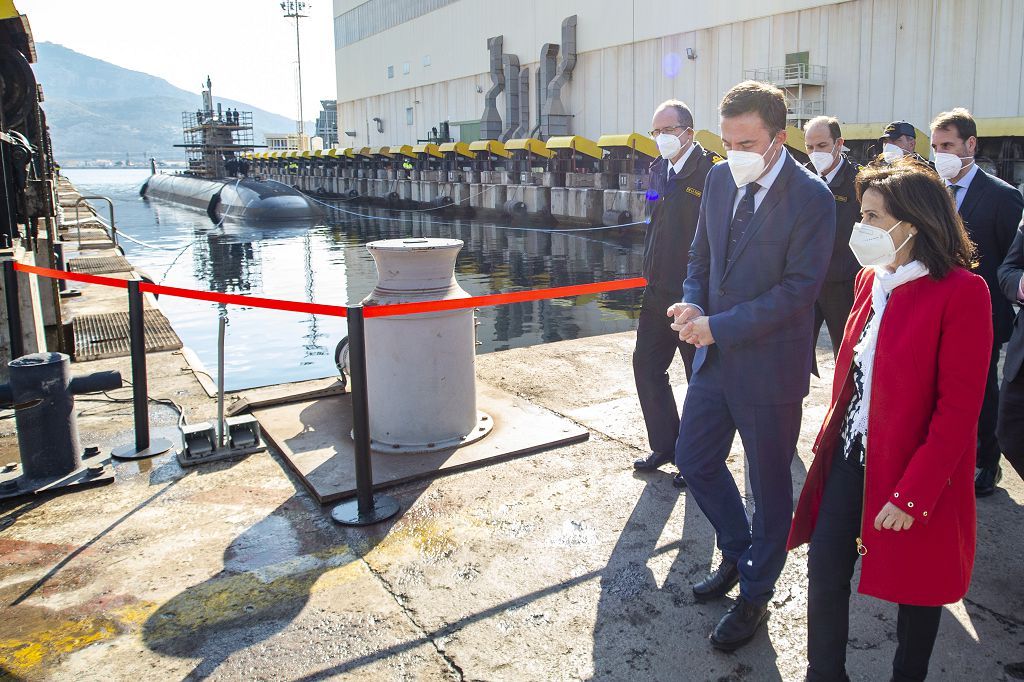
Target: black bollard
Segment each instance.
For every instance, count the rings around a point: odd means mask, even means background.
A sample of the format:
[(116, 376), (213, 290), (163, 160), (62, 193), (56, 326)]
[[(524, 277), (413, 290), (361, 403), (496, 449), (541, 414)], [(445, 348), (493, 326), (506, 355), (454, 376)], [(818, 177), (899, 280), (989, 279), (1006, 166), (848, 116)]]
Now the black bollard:
[(10, 362), (10, 384), (0, 385), (0, 403), (14, 407), (21, 463), (19, 475), (17, 466), (5, 468), (0, 477), (0, 498), (10, 497), (77, 484), (108, 482), (114, 480), (100, 463), (91, 463), (88, 470), (84, 469), (74, 406), (74, 395), (115, 389), (122, 385), (121, 375), (114, 370), (71, 378), (69, 356), (59, 353), (38, 353), (20, 357)]
[(158, 438), (151, 441), (149, 430), (148, 396), (144, 318), (144, 303), (139, 281), (131, 279), (128, 283), (130, 340), (132, 374), (135, 443), (115, 448), (111, 453), (113, 457), (120, 459), (142, 459), (162, 454), (174, 447), (168, 439)]
[(8, 260), (3, 263), (4, 273), (4, 291), (7, 310), (10, 341), (11, 359), (20, 358), (24, 353), (24, 341), (21, 320), (17, 273), (14, 267), (14, 260)]
[(381, 522), (397, 514), (399, 507), (397, 500), (387, 495), (374, 495), (370, 454), (369, 417), (367, 393), (365, 328), (362, 305), (349, 306), (347, 312), (353, 419), (353, 431), (357, 498), (337, 505), (331, 513), (333, 519), (342, 525), (363, 526)]

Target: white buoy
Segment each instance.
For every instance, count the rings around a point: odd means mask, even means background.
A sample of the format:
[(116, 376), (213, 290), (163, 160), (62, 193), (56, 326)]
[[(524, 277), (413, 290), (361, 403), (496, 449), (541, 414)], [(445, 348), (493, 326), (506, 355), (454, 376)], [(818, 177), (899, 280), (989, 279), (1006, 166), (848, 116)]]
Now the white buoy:
[[(434, 451), (465, 444), (483, 437), (492, 429), (493, 419), (476, 410), (474, 311), (468, 309), (366, 319), (367, 381), (371, 446), (374, 450), (406, 453)], [(362, 304), (366, 306), (464, 298), (469, 296), (455, 280), (454, 264), (464, 242), (455, 239), (413, 238), (377, 241), (366, 244), (378, 270), (378, 282)]]

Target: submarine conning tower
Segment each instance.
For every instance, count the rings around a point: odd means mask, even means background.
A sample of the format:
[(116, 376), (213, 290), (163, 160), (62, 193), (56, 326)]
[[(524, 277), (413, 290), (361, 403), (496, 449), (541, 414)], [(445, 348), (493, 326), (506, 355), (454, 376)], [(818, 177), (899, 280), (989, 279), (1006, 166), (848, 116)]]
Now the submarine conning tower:
[(174, 146), (186, 149), (188, 160), (188, 174), (206, 179), (215, 179), (247, 174), (248, 160), (241, 158), (242, 154), (251, 153), (255, 148), (253, 135), (252, 112), (224, 109), (219, 102), (214, 105), (211, 80), (208, 75), (202, 95), (203, 107), (193, 112), (182, 113), (183, 144)]

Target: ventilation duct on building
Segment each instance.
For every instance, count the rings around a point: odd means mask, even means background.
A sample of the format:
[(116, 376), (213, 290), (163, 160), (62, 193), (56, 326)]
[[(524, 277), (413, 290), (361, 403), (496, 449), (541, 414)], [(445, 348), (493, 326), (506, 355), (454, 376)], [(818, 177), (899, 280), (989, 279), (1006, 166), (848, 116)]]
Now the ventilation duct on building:
[(520, 127), (520, 107), (519, 103), (520, 89), (520, 68), (518, 55), (506, 54), (502, 56), (504, 79), (506, 87), (505, 96), (505, 128), (499, 139), (502, 143), (512, 138)]
[(525, 67), (520, 70), (519, 77), (519, 103), (520, 111), (518, 128), (513, 133), (512, 138), (524, 138), (528, 136), (530, 117), (530, 100), (529, 77), (529, 68)]
[(490, 74), (492, 85), (485, 95), (485, 107), (480, 122), (480, 133), (481, 139), (492, 139), (497, 140), (501, 134), (501, 118), (497, 106), (497, 97), (504, 90), (505, 86), (502, 58), (503, 48), (503, 36), (496, 36), (488, 39), (487, 44), (490, 55)]
[(577, 60), (576, 37), (577, 16), (573, 15), (562, 21), (562, 55), (559, 61), (556, 74), (547, 87), (547, 94), (545, 104), (541, 118), (541, 131), (544, 138), (569, 135), (571, 126), (571, 116), (567, 114), (561, 100), (561, 90), (570, 79)]
[(538, 137), (542, 128), (542, 113), (545, 109), (548, 95), (548, 86), (554, 78), (557, 70), (557, 60), (559, 49), (559, 44), (547, 43), (542, 46), (539, 62), (538, 75), (536, 81), (537, 103), (537, 116), (536, 125), (531, 131), (529, 137)]

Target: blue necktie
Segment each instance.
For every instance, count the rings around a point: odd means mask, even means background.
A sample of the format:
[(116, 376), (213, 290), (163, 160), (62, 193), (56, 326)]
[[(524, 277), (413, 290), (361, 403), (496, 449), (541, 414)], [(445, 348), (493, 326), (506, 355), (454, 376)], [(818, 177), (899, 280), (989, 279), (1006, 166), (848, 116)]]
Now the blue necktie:
[(747, 184), (745, 193), (738, 206), (730, 226), (730, 236), (727, 251), (727, 261), (732, 261), (735, 248), (742, 239), (745, 232), (752, 220), (755, 207), (754, 196), (761, 187), (756, 183), (752, 182)]

